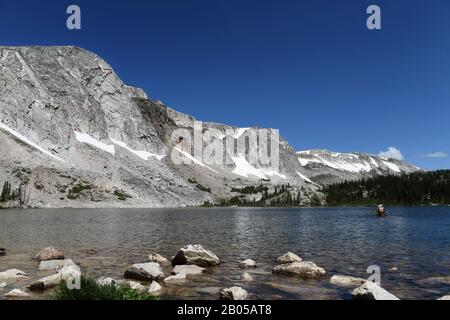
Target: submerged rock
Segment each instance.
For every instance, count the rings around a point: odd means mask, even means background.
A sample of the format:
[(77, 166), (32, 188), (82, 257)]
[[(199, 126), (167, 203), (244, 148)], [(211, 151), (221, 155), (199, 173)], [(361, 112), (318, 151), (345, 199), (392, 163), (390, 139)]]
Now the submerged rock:
[(161, 264), (169, 264), (170, 262), (170, 261), (161, 255), (157, 253), (154, 253), (149, 255), (149, 261), (151, 262), (155, 262)]
[(0, 256), (2, 256), (6, 255), (6, 249), (4, 248), (0, 248)]
[(353, 300), (400, 300), (395, 296), (393, 295), (373, 282), (367, 281), (362, 286), (358, 288), (353, 290), (352, 295)]
[(363, 285), (367, 280), (365, 279), (350, 276), (342, 275), (333, 275), (330, 279), (330, 283), (334, 284), (334, 285), (346, 287), (359, 286)]
[(241, 280), (245, 282), (250, 282), (254, 281), (254, 280), (253, 276), (249, 273), (248, 272), (244, 272), (241, 277)]
[(164, 279), (164, 283), (168, 283), (166, 284), (173, 283), (184, 282), (186, 279), (186, 274), (180, 273), (179, 274), (172, 276), (170, 276)]
[(201, 267), (212, 267), (217, 266), (220, 262), (219, 258), (212, 252), (203, 248), (201, 245), (187, 245), (179, 250), (179, 251), (172, 261), (172, 265), (176, 266), (177, 265), (197, 265)]
[(8, 270), (1, 272), (0, 273), (0, 280), (4, 280), (13, 279), (15, 280), (27, 278), (28, 276), (26, 273), (20, 270), (16, 269), (8, 269)]
[(326, 275), (326, 271), (312, 262), (305, 262), (296, 262), (288, 264), (284, 264), (277, 266), (273, 269), (273, 273), (276, 274), (281, 275), (294, 276), (306, 279), (316, 279), (324, 277)]
[(185, 274), (186, 276), (193, 275), (198, 275), (203, 273), (206, 269), (198, 266), (196, 265), (176, 265), (173, 270), (172, 273), (173, 275), (180, 274)]
[(154, 262), (148, 262), (150, 263), (133, 264), (130, 268), (125, 271), (124, 276), (125, 278), (143, 281), (151, 281), (159, 279), (165, 276), (159, 264)]
[(394, 266), (392, 267), (387, 271), (391, 272), (395, 272), (398, 271), (398, 268)]
[(287, 253), (281, 256), (276, 259), (276, 262), (280, 264), (284, 264), (296, 262), (301, 262), (302, 260), (299, 256), (293, 253), (289, 252), (287, 252)]
[(22, 290), (20, 289), (13, 289), (13, 290), (3, 295), (5, 296), (3, 297), (14, 298), (29, 297), (30, 295)]
[(38, 270), (41, 271), (59, 270), (65, 267), (77, 265), (70, 259), (66, 259), (64, 260), (47, 260), (41, 261)]
[(255, 261), (251, 259), (247, 259), (243, 261), (240, 264), (241, 267), (244, 268), (253, 268), (257, 267), (257, 265)]
[(226, 288), (220, 291), (219, 295), (221, 300), (245, 300), (247, 297), (247, 291), (243, 289), (240, 287), (235, 286), (230, 288)]
[(57, 248), (53, 247), (48, 247), (41, 249), (38, 253), (35, 258), (41, 261), (50, 260), (62, 260), (64, 259), (64, 255), (63, 251)]
[(1, 284), (0, 282), (0, 289), (3, 288), (7, 287), (8, 284), (6, 282), (2, 282)]
[(161, 285), (158, 282), (154, 281), (150, 284), (150, 286), (148, 292), (149, 294), (156, 295), (160, 293), (162, 289)]

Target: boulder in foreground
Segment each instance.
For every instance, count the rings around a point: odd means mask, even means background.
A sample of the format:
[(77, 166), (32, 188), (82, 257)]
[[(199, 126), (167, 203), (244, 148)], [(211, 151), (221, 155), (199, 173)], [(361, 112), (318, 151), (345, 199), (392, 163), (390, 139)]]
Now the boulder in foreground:
[(180, 274), (185, 274), (186, 276), (195, 275), (199, 275), (203, 273), (206, 269), (198, 266), (196, 265), (176, 265), (173, 270), (172, 273), (173, 275)]
[(217, 266), (220, 262), (219, 258), (212, 252), (203, 248), (201, 245), (188, 245), (182, 248), (181, 248), (174, 258), (172, 262), (172, 266), (181, 265), (196, 265), (202, 267), (212, 267)]
[(245, 282), (250, 282), (254, 281), (254, 277), (249, 273), (248, 272), (244, 272), (241, 277), (241, 280)]
[(39, 260), (39, 261), (54, 260), (62, 260), (64, 259), (64, 255), (63, 251), (57, 248), (53, 247), (47, 247), (42, 249), (38, 252), (38, 253), (35, 258)]
[(247, 291), (243, 289), (240, 287), (235, 286), (235, 287), (228, 288), (221, 290), (219, 294), (221, 300), (245, 300), (247, 297)]
[(292, 276), (299, 277), (305, 279), (318, 279), (324, 277), (326, 274), (326, 270), (316, 265), (315, 263), (306, 261), (305, 262), (301, 262), (296, 262), (288, 264), (284, 264), (277, 266), (273, 269), (273, 274)]
[(142, 281), (151, 281), (159, 279), (165, 276), (159, 264), (154, 262), (150, 262), (148, 263), (134, 264), (124, 272), (124, 277), (128, 279), (132, 279)]
[(353, 300), (399, 300), (398, 298), (379, 286), (372, 282), (368, 281), (358, 288), (353, 290), (352, 295)]
[(296, 262), (301, 262), (302, 260), (299, 256), (293, 253), (289, 252), (287, 252), (287, 253), (281, 256), (276, 259), (277, 263), (282, 264), (284, 264)]

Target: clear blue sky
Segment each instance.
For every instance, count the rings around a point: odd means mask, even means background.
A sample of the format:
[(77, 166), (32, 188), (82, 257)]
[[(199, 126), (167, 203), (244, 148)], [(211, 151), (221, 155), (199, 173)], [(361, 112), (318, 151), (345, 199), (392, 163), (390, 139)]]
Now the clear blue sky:
[[(296, 149), (325, 148), (337, 151), (361, 151), (375, 154), (392, 146), (399, 149), (408, 161), (427, 169), (450, 168), (450, 142), (450, 0), (397, 0), (393, 1), (339, 0), (270, 1), (256, 0), (193, 0), (63, 1), (10, 1), (0, 0), (0, 45), (77, 45), (96, 52), (110, 63), (125, 82), (144, 88), (152, 98), (159, 99), (175, 109), (191, 114), (204, 121), (215, 121), (240, 126), (277, 127)], [(69, 4), (78, 4), (82, 11), (82, 31), (66, 30), (66, 9)], [(369, 31), (366, 27), (366, 8), (372, 3), (382, 8), (382, 31)]]

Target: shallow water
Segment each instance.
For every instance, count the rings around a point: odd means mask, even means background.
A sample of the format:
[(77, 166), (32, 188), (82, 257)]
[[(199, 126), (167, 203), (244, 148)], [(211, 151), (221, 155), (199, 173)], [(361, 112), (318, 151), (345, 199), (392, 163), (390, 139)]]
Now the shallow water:
[[(220, 288), (238, 285), (247, 289), (250, 299), (350, 299), (351, 288), (340, 288), (329, 283), (328, 278), (334, 274), (344, 274), (367, 278), (366, 268), (371, 265), (380, 265), (382, 273), (382, 286), (402, 299), (434, 299), (450, 293), (450, 285), (419, 281), (434, 276), (450, 276), (450, 207), (437, 207), (433, 208), (391, 208), (389, 218), (377, 218), (371, 215), (369, 208), (261, 209), (236, 208), (142, 209), (82, 209), (0, 210), (0, 247), (7, 248), (7, 255), (0, 258), (0, 271), (12, 268), (20, 269), (31, 275), (29, 279), (0, 290), (0, 295), (16, 287), (22, 287), (49, 273), (37, 272), (38, 263), (31, 258), (42, 248), (51, 245), (62, 247), (66, 256), (80, 265), (83, 271), (94, 277), (105, 276), (120, 278), (129, 264), (147, 261), (150, 253), (157, 252), (167, 257), (175, 255), (179, 248), (187, 244), (200, 244), (216, 253), (221, 259), (222, 263), (219, 267), (209, 270), (207, 274), (179, 285), (173, 285), (165, 288), (162, 298), (203, 299), (215, 299)], [(313, 261), (328, 271), (327, 278), (319, 281), (307, 281), (271, 275), (276, 257), (288, 251), (296, 252), (305, 260)], [(241, 283), (239, 279), (243, 271), (239, 266), (239, 262), (247, 258), (255, 259), (259, 267), (248, 271), (255, 275), (255, 282), (249, 284)], [(48, 298), (52, 292), (48, 292), (33, 298)], [(398, 268), (398, 272), (387, 272), (393, 266)], [(170, 267), (164, 273), (170, 274)]]

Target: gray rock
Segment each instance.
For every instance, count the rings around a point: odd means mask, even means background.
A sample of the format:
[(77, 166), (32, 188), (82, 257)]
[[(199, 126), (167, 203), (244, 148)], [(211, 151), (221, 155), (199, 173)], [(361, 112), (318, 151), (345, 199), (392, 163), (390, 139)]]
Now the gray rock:
[(217, 266), (220, 262), (219, 258), (212, 252), (203, 248), (201, 245), (187, 245), (179, 250), (179, 251), (173, 260), (171, 264), (175, 266), (178, 265), (183, 265), (190, 264), (197, 265), (201, 267), (212, 267)]
[(40, 271), (49, 271), (54, 270), (56, 271), (63, 268), (64, 267), (77, 265), (70, 259), (66, 259), (64, 260), (49, 260), (41, 261), (39, 266), (38, 269)]
[(186, 276), (195, 275), (199, 275), (205, 272), (206, 269), (198, 266), (196, 265), (176, 265), (173, 270), (172, 273), (173, 275), (180, 274), (185, 274)]
[(149, 255), (149, 261), (151, 262), (155, 262), (161, 264), (169, 264), (170, 262), (170, 261), (161, 255), (157, 253), (154, 253)]
[(158, 282), (154, 281), (150, 284), (150, 286), (148, 292), (148, 293), (153, 295), (157, 295), (161, 293), (162, 289), (161, 285)]
[(135, 290), (140, 293), (145, 293), (147, 291), (146, 287), (141, 284), (141, 283), (133, 281), (129, 281), (129, 287), (134, 290)]
[(180, 273), (179, 274), (172, 276), (170, 276), (164, 279), (164, 283), (168, 284), (173, 283), (177, 283), (184, 282), (186, 279), (186, 274)]
[(226, 288), (220, 291), (219, 295), (221, 300), (245, 300), (247, 297), (247, 291), (243, 289), (240, 287), (235, 286), (230, 288)]
[(8, 284), (6, 282), (2, 282), (1, 284), (0, 282), (0, 289), (3, 288), (7, 287)]
[(41, 260), (39, 261), (54, 260), (60, 260), (64, 259), (64, 255), (63, 251), (57, 248), (53, 247), (46, 247), (39, 251), (37, 255), (36, 254), (36, 259)]
[(250, 259), (247, 259), (243, 261), (239, 265), (243, 268), (256, 268), (257, 266), (256, 262), (254, 260)]
[(148, 263), (134, 264), (128, 269), (124, 272), (124, 277), (128, 279), (132, 279), (142, 281), (150, 281), (157, 280), (165, 276), (159, 264), (154, 262), (150, 262)]
[(350, 276), (342, 275), (333, 275), (330, 279), (330, 283), (334, 284), (335, 285), (344, 287), (348, 287), (361, 286), (368, 280), (364, 279)]
[(311, 262), (307, 262), (301, 261), (303, 262), (296, 262), (288, 264), (284, 264), (277, 266), (273, 269), (273, 273), (276, 274), (281, 275), (294, 276), (306, 279), (315, 279), (325, 277), (326, 273), (325, 269), (318, 267), (315, 263)]
[(30, 297), (30, 295), (22, 290), (20, 289), (13, 289), (13, 290), (5, 294), (4, 293), (4, 297), (11, 298), (19, 298)]
[(444, 300), (445, 301), (450, 300), (450, 295), (445, 295), (447, 296), (444, 296), (438, 299), (439, 300)]
[(301, 262), (302, 260), (299, 256), (293, 253), (289, 252), (287, 252), (287, 253), (282, 256), (281, 256), (276, 259), (277, 263), (282, 264), (284, 264), (296, 262)]
[(241, 277), (241, 280), (245, 282), (250, 282), (254, 281), (254, 277), (249, 273), (248, 272), (244, 272)]
[(6, 254), (6, 249), (2, 248), (0, 248), (0, 256), (5, 256)]
[(81, 272), (80, 268), (76, 265), (69, 265), (60, 269), (57, 273), (40, 279), (31, 284), (28, 288), (32, 291), (37, 291), (46, 290), (54, 287), (59, 285), (63, 281), (73, 281), (81, 277)]
[(28, 275), (24, 272), (20, 270), (16, 269), (8, 269), (8, 270), (1, 272), (0, 273), (0, 280), (10, 280), (8, 279), (17, 280), (24, 279), (28, 277)]
[(400, 300), (390, 293), (373, 282), (368, 281), (358, 288), (353, 290), (352, 295), (353, 300)]
[(97, 279), (96, 283), (102, 286), (109, 285), (114, 285), (118, 282), (116, 280), (110, 277), (101, 277)]

